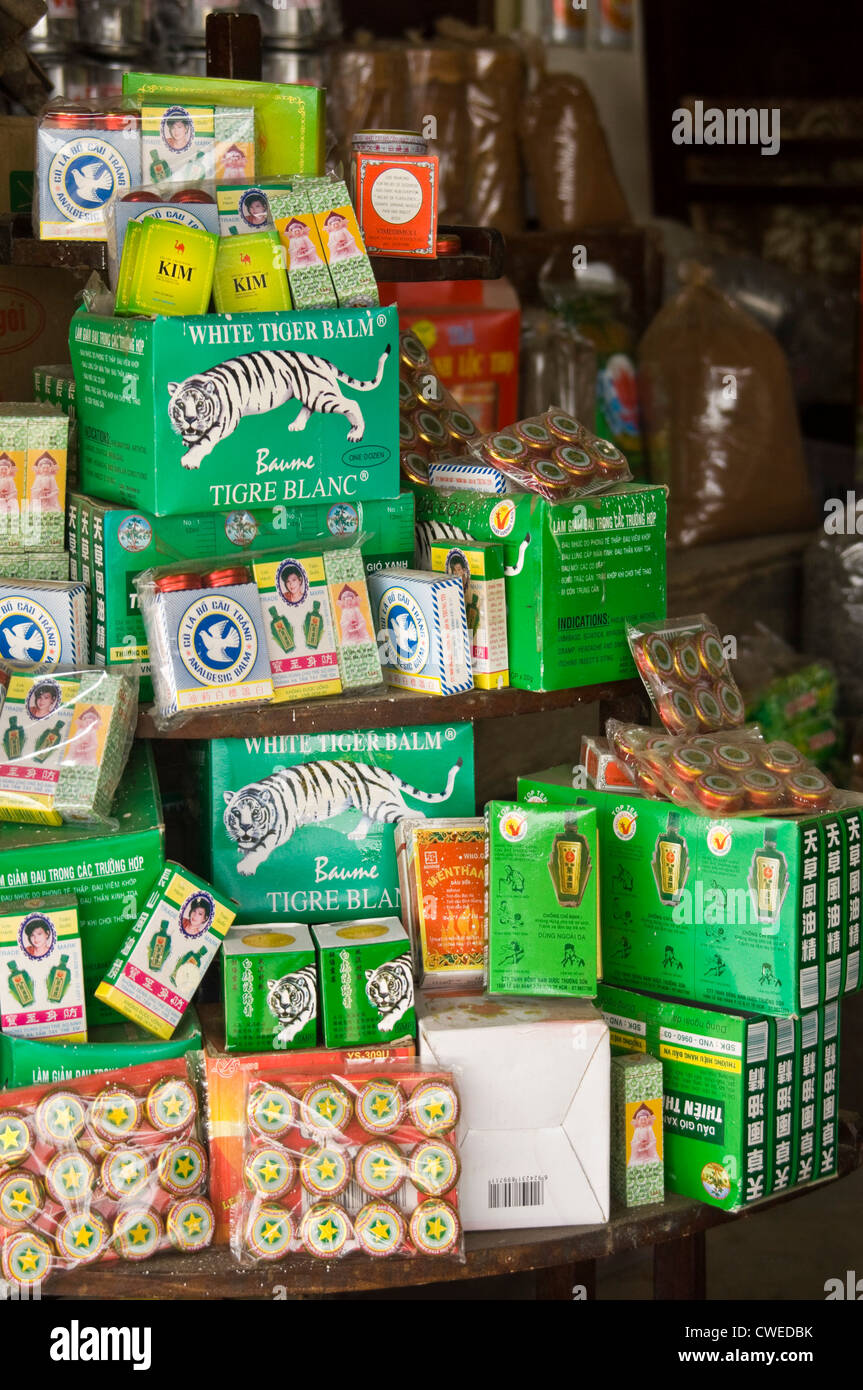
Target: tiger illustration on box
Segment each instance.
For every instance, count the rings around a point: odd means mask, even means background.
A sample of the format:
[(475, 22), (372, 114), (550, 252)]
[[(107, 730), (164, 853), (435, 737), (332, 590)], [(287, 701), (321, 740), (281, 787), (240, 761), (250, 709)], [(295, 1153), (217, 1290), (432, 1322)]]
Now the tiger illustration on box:
[(390, 349), (389, 344), (381, 354), (374, 380), (362, 380), (351, 376), (323, 357), (302, 352), (264, 349), (232, 358), (180, 382), (168, 382), (170, 422), (187, 448), (181, 462), (184, 468), (196, 469), (221, 441), (232, 434), (244, 416), (265, 414), (295, 399), (301, 405), (297, 417), (286, 427), (290, 431), (302, 431), (313, 413), (344, 415), (350, 424), (347, 441), (358, 442), (364, 437), (365, 423), (359, 404), (343, 395), (339, 383), (357, 391), (372, 391), (380, 385)]
[(410, 955), (405, 954), (374, 969), (366, 971), (366, 995), (369, 1002), (379, 1013), (378, 1029), (382, 1033), (390, 1033), (414, 1004), (414, 989)]
[(275, 1049), (285, 1048), (317, 1015), (317, 981), (316, 966), (310, 965), (298, 971), (287, 974), (276, 980), (267, 980), (267, 1008), (280, 1025), (280, 1031), (273, 1036), (272, 1044)]
[(411, 786), (392, 772), (372, 764), (342, 760), (320, 760), (280, 770), (235, 792), (225, 791), (224, 823), (228, 836), (236, 842), (241, 857), (237, 867), (240, 875), (253, 875), (275, 849), (287, 843), (301, 826), (320, 823), (354, 809), (361, 815), (358, 824), (346, 836), (351, 840), (363, 840), (372, 824), (394, 823), (408, 816), (421, 814), (407, 806), (402, 795), (428, 803), (440, 803), (449, 800), (462, 761), (460, 757), (449, 771), (443, 792), (426, 792)]

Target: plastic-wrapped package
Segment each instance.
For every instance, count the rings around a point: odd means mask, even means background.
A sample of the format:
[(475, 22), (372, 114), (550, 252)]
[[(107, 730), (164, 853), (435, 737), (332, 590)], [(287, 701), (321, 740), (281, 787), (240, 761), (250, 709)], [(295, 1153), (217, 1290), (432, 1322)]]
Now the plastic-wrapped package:
[(39, 117), (36, 136), (36, 173), (33, 212), (34, 235), (41, 239), (106, 240), (105, 208), (111, 198), (141, 184), (141, 125), (139, 113), (131, 109), (98, 109), (62, 99), (51, 103)]
[(842, 726), (835, 713), (838, 699), (838, 684), (835, 669), (831, 663), (799, 653), (763, 623), (756, 623), (752, 633), (744, 634), (738, 642), (736, 669), (749, 720), (758, 723), (766, 737), (787, 739), (820, 766), (825, 767), (837, 757), (843, 742)]
[(466, 98), (469, 154), (465, 201), (467, 221), (478, 224), (494, 226), (506, 235), (517, 235), (523, 228), (521, 170), (519, 139), (524, 83), (524, 60), (520, 47), (508, 39), (468, 49)]
[(425, 1070), (415, 1064), (357, 1066), (337, 1075), (314, 1069), (314, 1061), (298, 1053), (296, 1066), (258, 1076), (246, 1074), (242, 1118), (244, 1195), (231, 1210), (231, 1248), (236, 1259), (246, 1265), (298, 1255), (329, 1261), (355, 1254), (373, 1257), (444, 1256), (464, 1260), (457, 1191), (460, 1166), (455, 1136), (460, 1104), (451, 1073)]
[(175, 226), (219, 234), (220, 228), (215, 185), (198, 183), (170, 184), (161, 183), (135, 187), (127, 191), (118, 191), (105, 207), (105, 218), (109, 276), (111, 287), (116, 290), (126, 231), (130, 222), (138, 222), (147, 217), (168, 221)]
[(566, 502), (631, 480), (632, 474), (625, 456), (612, 444), (598, 437), (559, 407), (551, 406), (542, 415), (518, 422), (506, 430), (480, 437), (472, 442), (471, 452), (484, 466), (498, 469), (518, 490), (536, 493), (552, 503)]
[(838, 678), (840, 709), (855, 716), (863, 707), (863, 610), (860, 599), (863, 588), (863, 538), (854, 531), (856, 518), (853, 511), (827, 520), (828, 533), (819, 535), (809, 546), (805, 554), (802, 634), (801, 645), (806, 652), (832, 665)]
[(784, 740), (765, 740), (756, 726), (710, 733), (657, 736), (651, 729), (608, 720), (605, 732), (619, 756), (634, 770), (639, 787), (653, 797), (668, 800), (700, 813), (723, 818), (743, 814), (795, 814), (819, 812), (835, 808), (842, 798), (828, 778), (797, 749)]
[(409, 44), (405, 55), (407, 70), (407, 129), (422, 131), (426, 114), (433, 113), (436, 120), (436, 137), (429, 145), (429, 152), (439, 157), (438, 213), (441, 222), (455, 224), (467, 222), (466, 197), (471, 157), (470, 139), (466, 137), (466, 95), (471, 56), (467, 47), (438, 41)]
[(405, 98), (407, 79), (405, 48), (403, 44), (385, 41), (336, 48), (332, 55), (327, 96), (327, 111), (338, 141), (338, 154), (345, 172), (349, 168), (352, 135), (361, 130), (395, 130), (404, 128), (406, 120)]
[(544, 230), (555, 231), (582, 226), (599, 226), (630, 221), (630, 213), (613, 165), (607, 142), (589, 89), (581, 79), (571, 75), (540, 73), (534, 89), (522, 104), (522, 145), (525, 163), (533, 185), (540, 222)]
[(137, 716), (137, 673), (115, 673), (96, 668), (73, 670), (64, 667), (42, 666), (24, 670), (4, 668), (2, 675), (8, 682), (0, 719), (0, 820), (29, 822), (48, 825), (74, 824), (113, 825), (110, 815), (113, 799), (131, 750)]
[[(63, 549), (65, 500), (68, 465), (70, 424), (67, 414), (56, 404), (46, 401), (20, 403), (5, 401), (0, 404), (0, 551), (38, 550), (44, 552)], [(6, 568), (0, 566), (0, 575), (12, 577)]]
[(484, 878), (487, 837), (484, 818), (473, 818), (406, 818), (396, 824), (395, 838), (402, 908), (411, 941), (414, 973), (418, 983), (427, 989), (483, 990), (487, 927)]
[(704, 614), (626, 627), (628, 645), (646, 689), (663, 725), (671, 732), (691, 734), (738, 727), (743, 724), (745, 716), (744, 701), (728, 665), (719, 631)]
[(805, 528), (813, 524), (813, 508), (788, 367), (782, 350), (771, 335), (710, 283), (710, 271), (690, 264), (683, 290), (661, 309), (643, 337), (639, 349), (640, 387), (651, 478), (670, 486), (669, 542), (684, 546)]
[(166, 1249), (195, 1253), (211, 1244), (216, 1220), (207, 1196), (208, 1160), (199, 1122), (199, 1099), (184, 1059), (158, 1062), (67, 1081), (58, 1086), (30, 1086), (0, 1095), (0, 1263), (3, 1279), (19, 1291), (41, 1286), (53, 1272), (77, 1268), (97, 1260), (143, 1261)]
[(523, 308), (519, 357), (519, 411), (526, 418), (542, 413), (549, 400), (559, 401), (566, 412), (580, 420), (594, 420), (596, 407), (597, 353), (593, 344), (558, 314), (543, 310)]
[(469, 445), (479, 437), (479, 430), (472, 418), (459, 404), (438, 377), (428, 352), (421, 340), (410, 330), (399, 335), (399, 417), (401, 469), (405, 477), (414, 483), (429, 484), (429, 462), (450, 460), (468, 455)]

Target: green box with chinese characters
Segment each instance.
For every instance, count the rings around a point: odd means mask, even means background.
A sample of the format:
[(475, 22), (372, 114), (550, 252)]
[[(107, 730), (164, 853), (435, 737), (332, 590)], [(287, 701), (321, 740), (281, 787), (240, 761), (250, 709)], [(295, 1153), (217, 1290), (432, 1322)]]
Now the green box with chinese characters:
[(596, 813), (585, 805), (566, 811), (563, 807), (491, 802), (485, 808), (487, 843), (488, 990), (489, 994), (595, 996), (597, 980), (598, 928), (598, 883)]
[(662, 1062), (645, 1054), (633, 1053), (611, 1058), (611, 1136), (610, 1169), (612, 1196), (623, 1205), (630, 1208), (664, 1201), (663, 1131), (663, 1083)]
[(565, 765), (519, 779), (517, 796), (525, 802), (587, 802), (597, 808), (601, 862), (600, 901), (603, 977), (607, 983), (655, 991), (690, 1000), (778, 1015), (810, 1008), (860, 988), (861, 838), (863, 834), (863, 806), (850, 795), (843, 810), (804, 817), (737, 817), (720, 820), (625, 792), (572, 788), (574, 768)]
[(223, 940), (222, 962), (226, 1051), (278, 1051), (314, 1047), (317, 1041), (318, 987), (315, 946), (308, 927), (298, 923), (234, 925)]
[[(146, 569), (184, 559), (236, 559), (244, 550), (291, 546), (306, 539), (366, 537), (362, 547), (367, 573), (385, 567), (408, 568), (414, 561), (414, 497), (410, 492), (393, 499), (298, 506), (279, 505), (262, 509), (212, 512), (196, 515), (162, 517), (72, 492), (67, 499), (70, 553), (74, 567), (69, 577), (85, 582), (91, 596), (91, 649), (95, 664), (109, 667), (137, 665), (141, 672), (140, 699), (152, 700), (148, 650), (134, 579)], [(83, 555), (79, 536), (87, 538)]]
[(82, 491), (166, 517), (232, 509), (362, 501), (399, 496), (397, 309), (382, 308), (124, 319), (77, 312), (70, 323), (70, 352), (75, 373)]
[(202, 780), (198, 806), (202, 820), (205, 871), (217, 887), (241, 904), (245, 920), (324, 922), (399, 913), (400, 901), (394, 830), (394, 821), (409, 816), (467, 816), (475, 814), (472, 725), (458, 724), (208, 740), (194, 746)]
[(503, 498), (456, 492), (444, 495), (429, 488), (416, 488), (418, 568), (428, 568), (431, 542), (500, 541), (504, 550), (510, 683), (515, 687), (534, 690), (555, 690), (635, 676), (635, 669), (626, 640), (625, 623), (660, 620), (666, 613), (666, 489), (632, 484), (601, 496), (588, 496), (571, 503), (551, 505), (533, 494)]
[(116, 1022), (116, 1015), (93, 996), (95, 989), (139, 913), (164, 862), (164, 827), (158, 785), (149, 743), (135, 744), (111, 810), (118, 825), (115, 832), (94, 831), (71, 825), (51, 826), (0, 824), (0, 899), (7, 904), (47, 893), (74, 892), (77, 897), (82, 948), (88, 1025)]
[[(825, 1119), (825, 1101), (835, 1100), (838, 1085), (839, 1013), (837, 1002), (806, 1012), (801, 1019), (769, 1018), (754, 1013), (704, 1007), (601, 984), (598, 1002), (609, 1027), (612, 1054), (645, 1053), (662, 1062), (664, 1091), (664, 1158), (667, 1190), (735, 1212), (778, 1191), (832, 1175), (836, 1165), (835, 1111)], [(796, 1031), (794, 1062), (797, 1081), (779, 1066), (780, 1035)], [(788, 1154), (800, 1156), (794, 1167), (788, 1162)]]
[(188, 1051), (200, 1050), (202, 1043), (200, 1026), (195, 1008), (190, 1007), (173, 1037), (168, 1040), (157, 1039), (132, 1023), (118, 1020), (110, 1024), (89, 1030), (88, 1043), (60, 1043), (0, 1036), (0, 1087), (10, 1088), (39, 1084), (53, 1084), (74, 1078), (183, 1056)]
[(318, 949), (321, 1016), (324, 1046), (332, 1048), (389, 1042), (416, 1033), (413, 976), (408, 935), (398, 918), (381, 918), (316, 925), (311, 929)]

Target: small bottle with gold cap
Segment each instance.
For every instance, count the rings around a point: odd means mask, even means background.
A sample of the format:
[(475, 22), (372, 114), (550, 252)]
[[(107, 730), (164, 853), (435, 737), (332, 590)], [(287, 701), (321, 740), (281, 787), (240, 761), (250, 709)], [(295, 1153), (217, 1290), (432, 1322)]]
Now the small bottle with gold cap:
[(680, 815), (675, 811), (669, 811), (666, 830), (657, 837), (652, 866), (660, 901), (666, 904), (677, 903), (684, 886), (688, 873), (688, 847), (686, 841), (679, 833)]
[(63, 721), (57, 721), (53, 727), (43, 732), (37, 740), (36, 747), (35, 760), (41, 763), (45, 762), (49, 755), (51, 750), (58, 745), (61, 739), (63, 728)]
[(271, 617), (270, 628), (276, 641), (285, 653), (289, 653), (293, 651), (296, 645), (292, 625), (285, 617), (279, 614), (276, 606), (270, 606), (269, 611)]
[(148, 948), (148, 966), (153, 971), (159, 971), (170, 953), (171, 945), (168, 921), (163, 921), (158, 930), (151, 939)]
[(46, 988), (47, 999), (54, 1004), (61, 1002), (71, 983), (71, 973), (69, 967), (69, 959), (67, 955), (61, 955), (60, 961), (52, 967), (47, 977)]
[(23, 967), (19, 967), (14, 959), (8, 962), (9, 973), (8, 986), (14, 996), (23, 1008), (30, 1007), (34, 1001), (34, 989), (32, 979)]
[(320, 600), (314, 600), (312, 609), (306, 616), (304, 622), (304, 632), (306, 644), (309, 649), (317, 648), (323, 635), (324, 625), (323, 616), (320, 611)]

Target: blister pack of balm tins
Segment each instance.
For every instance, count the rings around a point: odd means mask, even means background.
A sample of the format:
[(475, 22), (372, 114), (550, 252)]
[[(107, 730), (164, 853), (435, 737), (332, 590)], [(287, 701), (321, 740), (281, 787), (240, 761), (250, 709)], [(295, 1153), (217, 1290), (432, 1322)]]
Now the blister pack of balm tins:
[(451, 1073), (424, 1070), (413, 1064), (378, 1065), (347, 1070), (339, 1075), (296, 1069), (246, 1076), (245, 1094), (243, 1174), (246, 1192), (231, 1212), (231, 1247), (236, 1258), (245, 1265), (297, 1256), (330, 1262), (355, 1254), (373, 1258), (422, 1256), (464, 1258), (457, 1194), (460, 1166), (455, 1134), (460, 1104)]
[(427, 349), (414, 332), (406, 331), (399, 336), (399, 410), (400, 456), (402, 473), (411, 482), (426, 485), (430, 482), (429, 467), (432, 462), (458, 460), (473, 467), (474, 460), (466, 457), (470, 444), (479, 438), (480, 432), (474, 421), (443, 384), (435, 371)]
[(617, 753), (634, 769), (639, 786), (650, 795), (719, 818), (743, 814), (788, 814), (815, 813), (836, 808), (842, 797), (828, 777), (792, 745), (782, 740), (765, 740), (756, 726), (697, 735), (658, 735), (651, 729), (608, 720), (605, 731)]
[(659, 718), (670, 733), (692, 734), (739, 728), (745, 721), (745, 704), (730, 670), (718, 629), (704, 614), (691, 617), (637, 625), (627, 624), (627, 640), (637, 668)]
[(175, 726), (190, 714), (206, 710), (233, 709), (272, 702), (274, 694), (267, 635), (259, 592), (248, 565), (224, 564), (214, 569), (173, 566), (145, 571), (134, 579), (149, 648), (154, 696), (153, 716), (160, 729)]
[(47, 666), (9, 671), (6, 696), (0, 715), (0, 820), (58, 826), (66, 823), (112, 826), (110, 815), (113, 799), (131, 751), (137, 716), (137, 677), (131, 673), (112, 673), (100, 668), (74, 670)]
[(611, 443), (598, 437), (559, 407), (550, 407), (544, 414), (521, 421), (504, 430), (475, 439), (471, 442), (471, 452), (481, 466), (498, 470), (516, 489), (537, 494), (551, 503), (565, 503), (584, 495), (599, 492), (632, 479), (631, 469), (624, 455)]
[(199, 1100), (184, 1060), (178, 1058), (71, 1080), (54, 1087), (32, 1086), (3, 1093), (0, 1100), (0, 1265), (3, 1279), (17, 1290), (38, 1288), (54, 1273), (103, 1260), (144, 1261), (161, 1251), (195, 1252), (210, 1245), (215, 1225), (213, 1210), (207, 1198), (208, 1162), (199, 1124)]
[(136, 110), (98, 109), (63, 99), (50, 104), (38, 119), (36, 143), (36, 174), (33, 219), (35, 236), (40, 239), (106, 240), (105, 209), (111, 198), (141, 184), (141, 145), (140, 118)]

